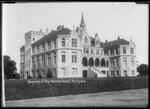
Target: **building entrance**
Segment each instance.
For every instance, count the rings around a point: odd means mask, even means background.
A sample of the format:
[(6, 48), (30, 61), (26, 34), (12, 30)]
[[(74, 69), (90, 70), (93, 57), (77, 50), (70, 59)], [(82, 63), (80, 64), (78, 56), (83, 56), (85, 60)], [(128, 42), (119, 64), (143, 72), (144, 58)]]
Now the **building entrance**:
[(83, 70), (83, 77), (87, 77), (87, 70)]

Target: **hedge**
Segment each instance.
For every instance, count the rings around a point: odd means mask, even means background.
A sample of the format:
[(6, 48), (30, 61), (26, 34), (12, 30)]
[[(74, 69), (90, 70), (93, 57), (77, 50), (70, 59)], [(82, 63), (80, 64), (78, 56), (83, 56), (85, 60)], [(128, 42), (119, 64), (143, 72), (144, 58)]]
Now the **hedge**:
[[(59, 78), (47, 79), (39, 79), (21, 80), (5, 80), (5, 97), (6, 101), (13, 100), (28, 99), (35, 98), (48, 97), (66, 95), (75, 94), (92, 93), (108, 91), (115, 91), (124, 90), (135, 89), (148, 88), (148, 77), (146, 76), (139, 76), (135, 77), (115, 77), (107, 78), (109, 77), (103, 78), (63, 78), (57, 79)], [(36, 82), (33, 86), (33, 81), (40, 82), (39, 85)], [(54, 82), (52, 81), (56, 81), (56, 83), (49, 83), (48, 85), (48, 82)], [(74, 83), (73, 81), (79, 82), (80, 80), (80, 83)], [(67, 81), (69, 82), (70, 80), (70, 83), (66, 83)]]

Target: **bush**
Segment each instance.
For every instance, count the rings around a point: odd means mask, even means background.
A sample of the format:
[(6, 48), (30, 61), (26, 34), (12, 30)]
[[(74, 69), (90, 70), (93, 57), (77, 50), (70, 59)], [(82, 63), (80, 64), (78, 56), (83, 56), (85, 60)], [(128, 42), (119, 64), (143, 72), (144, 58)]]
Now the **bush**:
[(29, 75), (28, 77), (27, 75), (27, 79), (29, 79), (33, 78)]
[(20, 79), (20, 75), (18, 73), (14, 73), (13, 76), (14, 79)]
[(136, 77), (124, 77), (100, 78), (64, 78), (48, 79), (45, 80), (49, 81), (53, 80), (58, 81), (62, 81), (62, 80), (66, 81), (70, 80), (77, 81), (87, 81), (84, 83), (72, 83), (74, 82), (68, 83), (62, 83), (64, 82), (56, 83), (46, 83), (34, 84), (30, 84), (29, 85), (28, 80), (5, 80), (5, 93), (6, 101), (11, 100), (28, 99), (35, 98), (50, 97), (55, 96), (59, 96), (73, 94), (77, 94), (92, 93), (110, 91), (117, 91), (124, 90), (135, 89), (148, 88), (148, 77), (146, 76), (140, 76)]
[(43, 77), (42, 76), (40, 73), (38, 76), (39, 79)]

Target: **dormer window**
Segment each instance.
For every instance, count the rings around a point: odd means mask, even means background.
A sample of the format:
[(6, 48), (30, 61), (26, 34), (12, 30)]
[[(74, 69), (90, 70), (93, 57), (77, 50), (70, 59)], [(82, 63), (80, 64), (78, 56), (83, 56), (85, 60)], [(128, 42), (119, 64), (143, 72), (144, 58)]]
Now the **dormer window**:
[(65, 47), (65, 38), (62, 38), (62, 47)]
[(87, 43), (88, 41), (87, 37), (84, 38), (84, 43)]
[(130, 54), (134, 54), (134, 49), (132, 48), (130, 48)]
[(96, 45), (99, 45), (99, 41), (96, 41)]

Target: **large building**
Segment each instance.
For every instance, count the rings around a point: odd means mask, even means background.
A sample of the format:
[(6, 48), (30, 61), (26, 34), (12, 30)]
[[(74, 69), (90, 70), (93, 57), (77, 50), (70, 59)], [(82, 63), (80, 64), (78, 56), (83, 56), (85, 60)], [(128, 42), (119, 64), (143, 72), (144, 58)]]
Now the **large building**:
[(97, 32), (94, 37), (89, 36), (86, 30), (86, 25), (84, 20), (83, 13), (82, 15), (80, 26), (75, 29), (71, 30), (66, 28), (62, 25), (58, 26), (56, 30), (52, 30), (49, 34), (47, 28), (46, 32), (46, 36), (41, 30), (39, 32), (31, 31), (25, 34), (25, 42), (26, 42), (24, 50), (25, 53), (24, 70), (21, 69), (21, 71), (24, 76), (21, 76), (26, 80), (29, 75), (36, 78), (40, 75), (45, 78), (49, 73), (53, 77), (59, 78), (76, 77), (100, 77), (133, 76), (137, 76), (136, 67), (136, 56), (135, 45), (132, 40), (128, 41), (124, 39), (120, 39), (120, 37), (116, 40), (107, 42), (107, 40), (103, 43), (100, 39)]

